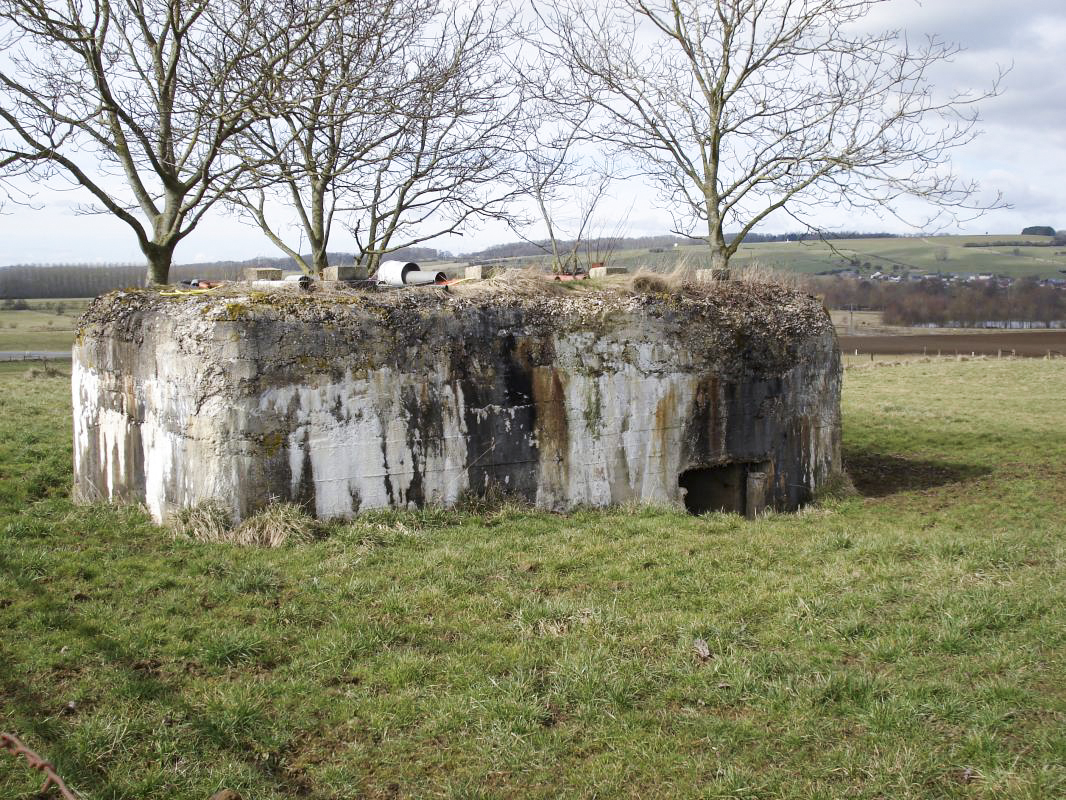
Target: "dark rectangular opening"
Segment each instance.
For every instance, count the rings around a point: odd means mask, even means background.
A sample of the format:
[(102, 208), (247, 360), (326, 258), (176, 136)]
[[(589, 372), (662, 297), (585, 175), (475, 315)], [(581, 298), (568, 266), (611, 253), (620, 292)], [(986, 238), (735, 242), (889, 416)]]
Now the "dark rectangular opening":
[(682, 472), (678, 480), (679, 487), (684, 490), (683, 496), (686, 509), (696, 515), (712, 512), (736, 513), (754, 517), (766, 508), (766, 490), (767, 462), (746, 463), (742, 462), (694, 468)]

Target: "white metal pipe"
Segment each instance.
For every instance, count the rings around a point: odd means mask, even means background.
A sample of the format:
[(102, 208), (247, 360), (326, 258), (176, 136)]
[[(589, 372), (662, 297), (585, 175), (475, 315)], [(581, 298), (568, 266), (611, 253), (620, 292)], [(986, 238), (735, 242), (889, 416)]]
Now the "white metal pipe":
[(441, 272), (412, 271), (405, 274), (405, 285), (429, 285), (443, 283), (447, 279), (445, 273)]
[(377, 279), (379, 284), (396, 287), (404, 286), (407, 282), (405, 279), (409, 273), (418, 271), (418, 265), (413, 262), (406, 262), (394, 260), (380, 262), (377, 272)]
[(445, 273), (421, 271), (415, 262), (386, 261), (379, 265), (377, 273), (378, 284), (393, 287), (432, 285), (442, 283), (447, 279)]

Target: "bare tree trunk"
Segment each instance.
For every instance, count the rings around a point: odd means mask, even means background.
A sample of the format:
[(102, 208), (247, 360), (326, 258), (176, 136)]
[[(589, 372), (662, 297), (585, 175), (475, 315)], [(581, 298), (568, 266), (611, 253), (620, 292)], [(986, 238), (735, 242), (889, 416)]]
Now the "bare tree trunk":
[(329, 236), (329, 227), (326, 223), (325, 201), (326, 189), (320, 181), (314, 180), (311, 183), (311, 226), (305, 226), (311, 248), (312, 268), (315, 278), (321, 278), (328, 263), (327, 251)]
[(721, 221), (716, 212), (717, 198), (708, 198), (708, 234), (707, 239), (710, 251), (711, 261), (710, 267), (715, 278), (720, 279), (728, 275), (729, 260), (732, 254), (731, 250), (726, 243)]
[(728, 278), (729, 274), (729, 254), (724, 250), (716, 246), (712, 248), (712, 255), (711, 268), (714, 279), (721, 280)]
[(313, 249), (312, 258), (312, 267), (316, 277), (321, 278), (326, 267), (329, 266), (327, 253), (325, 247), (317, 247)]
[(172, 263), (174, 246), (159, 245), (152, 243), (142, 246), (148, 262), (147, 285), (166, 285), (169, 281), (169, 273)]
[(553, 224), (551, 215), (546, 205), (543, 193), (539, 186), (534, 192), (535, 197), (543, 220), (544, 220), (552, 253), (552, 273), (557, 274), (564, 271), (560, 258), (558, 242)]
[(373, 277), (381, 262), (383, 257), (382, 253), (378, 251), (364, 251), (354, 260), (354, 266), (365, 270), (367, 278)]

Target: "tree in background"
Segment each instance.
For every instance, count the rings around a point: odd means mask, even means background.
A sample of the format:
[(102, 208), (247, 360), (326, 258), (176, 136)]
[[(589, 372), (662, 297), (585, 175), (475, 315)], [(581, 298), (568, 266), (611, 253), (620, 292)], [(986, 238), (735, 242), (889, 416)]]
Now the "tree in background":
[[(315, 52), (303, 69), (282, 75), (276, 113), (243, 131), (233, 142), (234, 154), (250, 166), (229, 200), (261, 227), (272, 242), (294, 259), (304, 272), (319, 274), (327, 264), (327, 248), (334, 223), (342, 224), (358, 242), (357, 263), (372, 271), (384, 254), (457, 230), (475, 218), (506, 216), (505, 202), (516, 194), (513, 178), (515, 129), (524, 112), (517, 88), (501, 55), (511, 39), (512, 18), (481, 3), (450, 8), (429, 0), (390, 0), (384, 3), (344, 3), (317, 31), (309, 47)], [(271, 200), (296, 212), (295, 239), (270, 218)], [(300, 254), (305, 240), (311, 251), (310, 263)]]
[[(320, 275), (327, 264), (327, 251), (335, 216), (361, 212), (353, 186), (359, 186), (359, 176), (380, 157), (380, 149), (403, 133), (403, 110), (412, 103), (408, 61), (413, 34), (431, 23), (437, 5), (429, 0), (389, 0), (385, 2), (350, 2), (332, 11), (306, 44), (312, 54), (301, 70), (277, 76), (281, 88), (269, 116), (249, 126), (230, 142), (235, 156), (248, 166), (226, 201), (261, 228), (265, 235), (307, 274)], [(296, 214), (296, 242), (286, 233), (270, 200)], [(311, 255), (308, 262), (303, 255), (305, 242)]]
[(409, 79), (397, 94), (403, 100), (393, 114), (398, 133), (385, 142), (347, 179), (347, 190), (353, 201), (345, 225), (360, 249), (358, 264), (373, 272), (385, 254), (462, 230), (471, 223), (491, 219), (507, 221), (511, 218), (510, 202), (522, 194), (522, 186), (514, 180), (519, 161), (515, 143), (528, 113), (517, 77), (505, 57), (514, 40), (515, 18), (508, 12), (487, 1), (443, 6), (428, 26), (411, 34), (416, 45), (408, 51), (406, 68)]
[[(872, 7), (888, 0), (608, 0), (591, 4), (582, 0), (563, 0), (537, 9), (548, 35), (540, 47), (566, 71), (557, 88), (570, 104), (586, 101), (597, 110), (596, 139), (629, 158), (658, 186), (675, 215), (675, 232), (707, 241), (714, 267), (725, 267), (746, 236), (760, 222), (779, 209), (807, 225), (810, 211), (821, 205), (874, 209), (899, 216), (901, 198), (919, 198), (932, 206), (934, 217), (975, 208), (976, 185), (960, 180), (951, 169), (950, 155), (975, 137), (976, 102), (996, 92), (939, 94), (930, 84), (930, 72), (960, 50), (933, 38), (914, 46), (896, 32), (864, 33), (860, 23)], [(740, 232), (730, 241), (726, 225)]]
[(130, 226), (147, 261), (149, 283), (167, 283), (175, 249), (217, 201), (230, 191), (245, 165), (227, 154), (226, 143), (263, 115), (276, 85), (274, 76), (300, 70), (306, 46), (323, 15), (322, 8), (277, 0), (113, 0), (49, 2), (34, 0), (0, 0), (5, 52), (0, 71), (0, 166), (45, 180), (54, 178), (87, 190), (94, 200), (82, 212), (111, 214)]
[[(543, 95), (535, 101), (535, 109), (529, 120), (529, 127), (522, 142), (516, 144), (522, 152), (521, 172), (523, 192), (532, 200), (546, 236), (543, 240), (531, 238), (521, 231), (532, 222), (524, 218), (516, 220), (519, 226), (513, 229), (520, 237), (551, 257), (551, 266), (554, 273), (573, 274), (577, 272), (582, 252), (588, 253), (588, 239), (597, 209), (606, 196), (615, 174), (611, 165), (597, 163), (589, 154), (581, 152), (586, 137), (585, 128), (592, 110), (589, 106), (568, 108)], [(525, 81), (534, 93), (546, 84), (530, 74)]]

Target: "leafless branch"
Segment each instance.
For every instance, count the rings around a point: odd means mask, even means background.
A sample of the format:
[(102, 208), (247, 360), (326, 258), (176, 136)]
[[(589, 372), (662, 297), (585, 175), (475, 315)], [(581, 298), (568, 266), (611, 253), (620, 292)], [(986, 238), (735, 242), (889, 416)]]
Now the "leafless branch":
[(48, 789), (54, 786), (65, 800), (78, 800), (55, 770), (52, 764), (27, 747), (14, 735), (0, 732), (0, 749), (6, 750), (16, 757), (20, 756), (24, 758), (32, 769), (42, 772), (45, 777), (45, 781), (38, 793), (42, 797)]
[[(595, 110), (594, 138), (632, 160), (657, 187), (675, 214), (675, 231), (707, 241), (715, 265), (724, 266), (750, 231), (774, 212), (785, 209), (801, 220), (819, 206), (872, 209), (898, 215), (901, 198), (921, 198), (938, 214), (953, 216), (987, 209), (976, 200), (977, 186), (960, 178), (952, 169), (951, 154), (977, 136), (977, 102), (998, 93), (1000, 73), (985, 91), (944, 93), (931, 84), (932, 69), (959, 53), (959, 47), (932, 37), (914, 44), (896, 32), (862, 33), (856, 24), (879, 0), (610, 0), (605, 3), (562, 0), (556, 5), (535, 6), (548, 35), (541, 48), (566, 69), (569, 103), (585, 102)], [(740, 235), (727, 242), (726, 225), (740, 229)]]
[(233, 188), (245, 165), (224, 147), (228, 141), (266, 114), (276, 88), (274, 76), (298, 70), (307, 52), (305, 46), (330, 7), (321, 3), (304, 4), (273, 0), (104, 0), (88, 3), (0, 0), (0, 22), (7, 44), (0, 74), (0, 167), (31, 172), (43, 180), (62, 179), (88, 192), (95, 202), (89, 209), (111, 214), (130, 226), (149, 265), (149, 281), (166, 282), (174, 250), (216, 202)]

